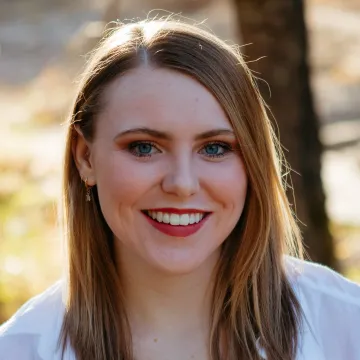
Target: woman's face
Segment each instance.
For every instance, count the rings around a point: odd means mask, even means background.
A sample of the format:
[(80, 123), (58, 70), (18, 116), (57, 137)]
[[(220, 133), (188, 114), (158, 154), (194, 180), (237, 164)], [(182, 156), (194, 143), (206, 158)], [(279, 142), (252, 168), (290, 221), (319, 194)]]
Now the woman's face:
[(170, 273), (188, 273), (202, 265), (212, 262), (223, 242), (231, 232), (241, 216), (246, 195), (247, 179), (243, 163), (239, 154), (237, 142), (232, 127), (220, 105), (209, 91), (194, 79), (177, 72), (164, 69), (138, 68), (115, 80), (105, 91), (104, 108), (97, 120), (95, 138), (90, 147), (91, 176), (97, 187), (102, 212), (115, 237), (115, 250), (122, 261), (140, 262), (147, 266)]

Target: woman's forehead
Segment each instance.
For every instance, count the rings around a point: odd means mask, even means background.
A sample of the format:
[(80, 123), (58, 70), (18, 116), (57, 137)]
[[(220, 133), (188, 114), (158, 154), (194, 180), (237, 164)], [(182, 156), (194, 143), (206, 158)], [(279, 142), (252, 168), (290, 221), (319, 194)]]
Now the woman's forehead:
[(100, 115), (101, 121), (106, 121), (110, 127), (114, 126), (119, 129), (121, 128), (149, 126), (164, 128), (165, 126), (169, 130), (183, 129), (189, 131), (198, 127), (205, 131), (213, 127), (218, 127), (232, 129), (224, 111), (219, 103), (209, 90), (197, 81), (189, 76), (172, 70), (147, 68), (138, 68), (115, 80), (106, 90), (104, 94), (104, 108)]

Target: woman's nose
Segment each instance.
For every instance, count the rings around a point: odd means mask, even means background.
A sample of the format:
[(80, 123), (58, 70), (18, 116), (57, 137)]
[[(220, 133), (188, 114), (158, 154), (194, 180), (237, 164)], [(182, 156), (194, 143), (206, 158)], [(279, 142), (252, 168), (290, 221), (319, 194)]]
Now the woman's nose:
[(167, 193), (175, 195), (183, 198), (191, 196), (199, 191), (199, 181), (196, 169), (195, 170), (194, 161), (189, 157), (182, 157), (177, 159), (173, 159), (169, 165), (169, 169), (163, 179), (162, 186), (163, 191)]

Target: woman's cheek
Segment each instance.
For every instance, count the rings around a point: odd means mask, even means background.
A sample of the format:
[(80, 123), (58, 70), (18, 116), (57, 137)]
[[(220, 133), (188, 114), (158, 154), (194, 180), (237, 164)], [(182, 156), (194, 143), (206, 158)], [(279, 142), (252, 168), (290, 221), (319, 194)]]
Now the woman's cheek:
[(240, 158), (234, 156), (228, 159), (224, 159), (224, 161), (216, 162), (204, 162), (200, 165), (199, 172), (204, 182), (207, 182), (209, 187), (210, 186), (217, 189), (222, 192), (227, 191), (233, 193), (247, 186), (247, 178), (244, 166)]
[(111, 161), (104, 161), (98, 165), (97, 172), (100, 168), (98, 179), (99, 179), (98, 185), (105, 189), (112, 196), (116, 195), (116, 194), (127, 197), (129, 193), (138, 194), (145, 191), (150, 187), (159, 182), (161, 175), (161, 164), (150, 161), (142, 161), (138, 159), (133, 155), (129, 154), (120, 154), (112, 156)]

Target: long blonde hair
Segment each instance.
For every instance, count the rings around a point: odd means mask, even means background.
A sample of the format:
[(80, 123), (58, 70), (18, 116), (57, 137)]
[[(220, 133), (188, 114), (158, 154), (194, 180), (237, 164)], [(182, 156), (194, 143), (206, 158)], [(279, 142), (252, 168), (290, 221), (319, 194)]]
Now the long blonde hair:
[(105, 88), (117, 77), (143, 64), (174, 70), (192, 77), (204, 85), (217, 99), (226, 113), (237, 136), (248, 177), (248, 187), (245, 207), (239, 222), (223, 245), (213, 294), (210, 348), (212, 360), (260, 359), (259, 346), (265, 352), (268, 360), (290, 360), (295, 358), (301, 323), (301, 308), (288, 279), (284, 266), (284, 254), (301, 255), (302, 248), (299, 232), (284, 191), (285, 184), (282, 175), (284, 164), (280, 147), (274, 134), (255, 80), (238, 50), (199, 27), (168, 19), (148, 21), (121, 25), (110, 32), (93, 54), (85, 71), (69, 122), (64, 169), (64, 214), (68, 246), (69, 273), (67, 306), (60, 339), (63, 349), (70, 343), (78, 360), (133, 360), (131, 335), (119, 279), (115, 267), (113, 255), (113, 236), (101, 213), (95, 185), (92, 203), (85, 202), (85, 188), (73, 159), (72, 148), (76, 135), (74, 124), (78, 125), (86, 139), (91, 142), (94, 136), (96, 116), (101, 107), (101, 96)]

